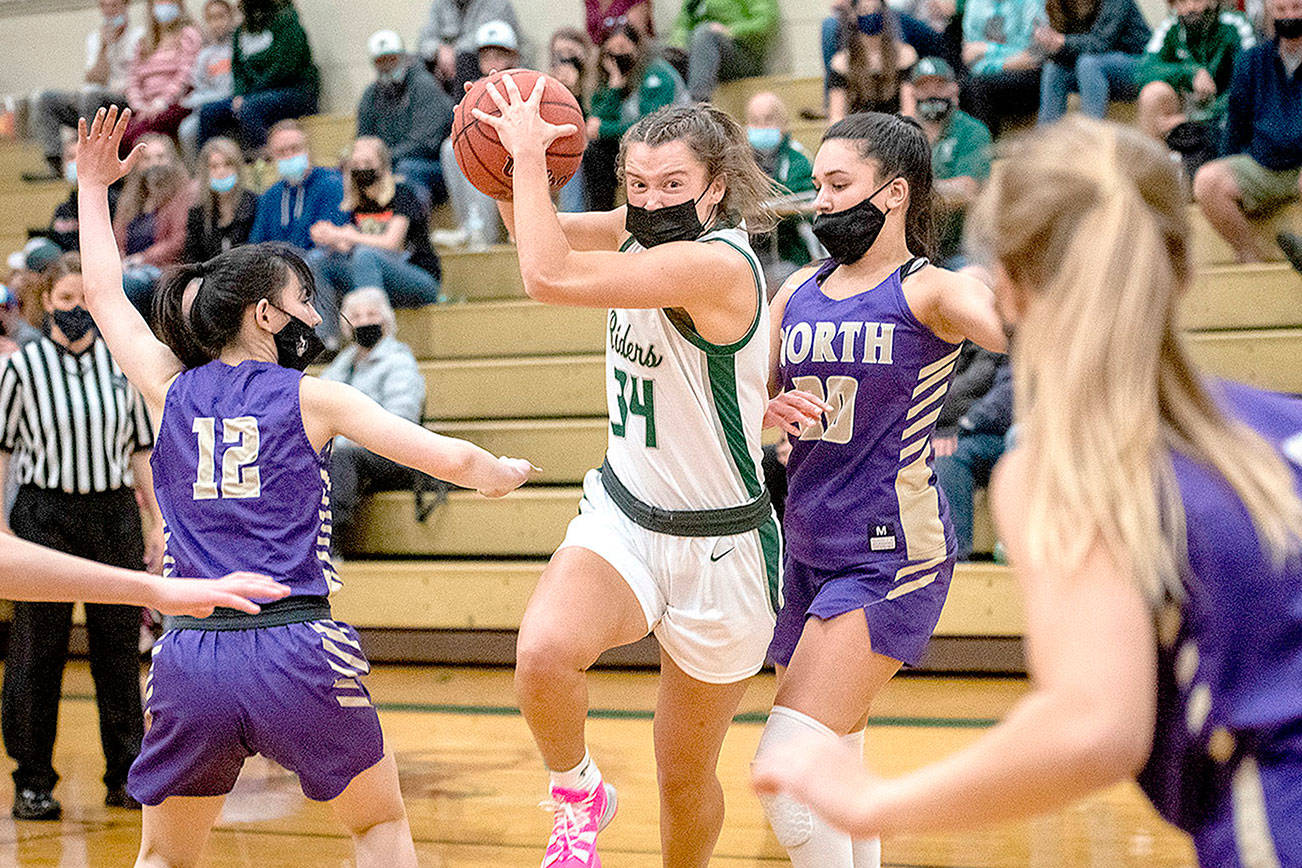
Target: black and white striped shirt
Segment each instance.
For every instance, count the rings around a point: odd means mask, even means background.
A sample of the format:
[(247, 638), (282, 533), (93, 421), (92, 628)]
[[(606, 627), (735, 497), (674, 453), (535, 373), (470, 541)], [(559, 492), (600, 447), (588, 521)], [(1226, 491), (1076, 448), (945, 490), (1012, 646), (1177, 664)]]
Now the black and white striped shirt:
[(26, 345), (8, 359), (0, 376), (0, 410), (3, 421), (0, 450), (12, 454), (12, 471), (20, 484), (69, 493), (103, 493), (132, 485), (129, 460), (133, 453), (152, 448), (155, 436), (140, 393), (129, 383), (99, 336), (82, 354), (72, 354), (45, 336)]

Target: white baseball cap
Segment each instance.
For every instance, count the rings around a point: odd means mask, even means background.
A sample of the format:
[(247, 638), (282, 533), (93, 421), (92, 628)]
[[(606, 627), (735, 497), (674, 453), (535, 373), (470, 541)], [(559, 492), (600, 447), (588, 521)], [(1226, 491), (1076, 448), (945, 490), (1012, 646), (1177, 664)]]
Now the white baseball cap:
[(399, 34), (392, 30), (381, 30), (374, 33), (369, 37), (368, 46), (370, 56), (373, 60), (381, 57), (404, 54), (405, 50), (403, 42)]
[(519, 47), (516, 33), (509, 23), (500, 19), (484, 23), (478, 30), (476, 34), (476, 48), (494, 47), (503, 48), (513, 51), (518, 51)]

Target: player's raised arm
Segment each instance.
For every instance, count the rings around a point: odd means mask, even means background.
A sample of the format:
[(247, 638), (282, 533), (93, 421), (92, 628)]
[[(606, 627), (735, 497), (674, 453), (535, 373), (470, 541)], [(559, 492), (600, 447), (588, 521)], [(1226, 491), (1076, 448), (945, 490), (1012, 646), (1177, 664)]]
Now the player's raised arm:
[(138, 160), (143, 146), (138, 146), (123, 160), (118, 157), (121, 140), (132, 115), (128, 108), (119, 113), (116, 107), (99, 110), (90, 125), (83, 117), (78, 125), (78, 203), (81, 252), (86, 304), (111, 353), (131, 382), (154, 408), (161, 408), (168, 382), (184, 369), (182, 363), (152, 332), (148, 324), (127, 298), (123, 290), (121, 258), (113, 231), (108, 200), (108, 187), (131, 171)]
[(314, 448), (318, 449), (334, 436), (343, 436), (390, 460), (462, 487), (474, 489), (489, 497), (503, 496), (526, 482), (535, 468), (527, 460), (498, 457), (467, 441), (440, 435), (385, 410), (364, 394), (347, 384), (304, 377), (301, 386), (305, 426)]

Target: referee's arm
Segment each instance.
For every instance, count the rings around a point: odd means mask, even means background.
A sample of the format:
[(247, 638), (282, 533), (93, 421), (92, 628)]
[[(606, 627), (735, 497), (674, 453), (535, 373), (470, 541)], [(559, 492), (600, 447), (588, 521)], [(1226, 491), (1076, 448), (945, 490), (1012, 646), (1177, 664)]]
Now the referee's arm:
[[(3, 427), (0, 431), (0, 492), (6, 490), (11, 461), (17, 444), (19, 423), (22, 411), (22, 385), (12, 357), (4, 363), (3, 372), (0, 376), (0, 418), (3, 422)], [(13, 535), (5, 511), (0, 507), (0, 533)]]

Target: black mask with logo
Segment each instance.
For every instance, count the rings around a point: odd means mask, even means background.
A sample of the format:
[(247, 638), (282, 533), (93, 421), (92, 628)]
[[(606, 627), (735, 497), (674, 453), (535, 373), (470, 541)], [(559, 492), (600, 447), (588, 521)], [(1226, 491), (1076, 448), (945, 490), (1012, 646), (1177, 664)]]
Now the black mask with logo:
[(648, 249), (663, 243), (695, 240), (705, 231), (696, 210), (696, 206), (705, 193), (696, 199), (651, 210), (631, 204), (626, 205), (626, 230), (643, 247)]
[(1291, 17), (1289, 18), (1277, 18), (1274, 22), (1275, 33), (1278, 38), (1291, 40), (1294, 39), (1302, 38), (1302, 17)]
[(814, 234), (826, 249), (833, 260), (842, 265), (854, 264), (865, 255), (878, 237), (884, 225), (886, 214), (871, 201), (878, 193), (895, 180), (897, 176), (890, 179), (858, 204), (837, 212), (816, 214), (812, 227)]
[(367, 189), (376, 183), (380, 174), (376, 169), (368, 168), (355, 168), (351, 170), (351, 177), (355, 185), (361, 190)]
[(54, 323), (70, 343), (75, 343), (87, 334), (95, 325), (93, 318), (88, 310), (80, 305), (68, 310), (55, 309), (51, 314)]
[(354, 327), (354, 337), (357, 344), (363, 348), (368, 350), (373, 348), (379, 343), (383, 336), (381, 324), (367, 324)]
[(313, 327), (276, 305), (271, 305), (287, 315), (289, 322), (273, 335), (277, 352), (277, 365), (301, 372), (316, 359), (325, 349), (324, 342), (316, 333)]

